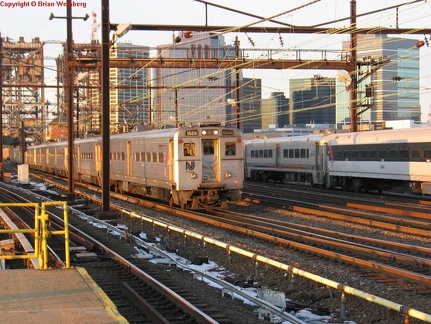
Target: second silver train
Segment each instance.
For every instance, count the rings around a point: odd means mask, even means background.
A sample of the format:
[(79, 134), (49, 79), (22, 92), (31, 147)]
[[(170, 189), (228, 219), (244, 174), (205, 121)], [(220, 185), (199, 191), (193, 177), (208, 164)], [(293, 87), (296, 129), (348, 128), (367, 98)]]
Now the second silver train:
[(339, 187), (344, 190), (365, 191), (377, 190), (379, 193), (397, 186), (408, 185), (417, 193), (431, 194), (431, 126), (419, 128), (373, 131), (354, 133), (317, 134), (313, 135), (249, 140), (245, 141), (245, 178), (257, 181), (300, 182), (327, 187)]

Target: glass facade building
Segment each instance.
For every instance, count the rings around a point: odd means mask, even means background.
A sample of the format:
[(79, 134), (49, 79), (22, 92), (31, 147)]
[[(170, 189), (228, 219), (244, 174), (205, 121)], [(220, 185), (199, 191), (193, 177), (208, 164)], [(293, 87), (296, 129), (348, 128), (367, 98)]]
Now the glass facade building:
[[(421, 119), (421, 113), (419, 91), (419, 50), (415, 45), (417, 40), (391, 37), (383, 35), (357, 35), (357, 52), (358, 72), (357, 77), (358, 83), (357, 87), (358, 105), (358, 112), (363, 112), (358, 115), (358, 123), (374, 129), (384, 129), (386, 121), (403, 120), (412, 120), (419, 123)], [(337, 114), (336, 121), (339, 126), (349, 122), (348, 105), (349, 95), (342, 84), (337, 83)], [(343, 48), (348, 49), (349, 43), (344, 41)]]
[(236, 100), (235, 81), (235, 70), (208, 68), (197, 64), (195, 59), (219, 59), (235, 56), (234, 46), (225, 46), (224, 41), (224, 36), (213, 33), (189, 33), (189, 38), (183, 37), (180, 42), (174, 45), (162, 45), (157, 47), (159, 58), (184, 58), (189, 60), (190, 68), (161, 68), (155, 69), (152, 78), (153, 87), (157, 89), (154, 99), (154, 121), (156, 128), (167, 126), (205, 122), (219, 122), (229, 125), (236, 125), (234, 107), (226, 101), (230, 98)]
[[(128, 131), (124, 128), (131, 128), (136, 125), (147, 124), (150, 122), (150, 92), (148, 86), (149, 75), (148, 74), (149, 69), (139, 68), (110, 68), (110, 79), (112, 86), (110, 93), (110, 111), (111, 109), (110, 119), (111, 129), (114, 131)], [(111, 54), (110, 58), (149, 58), (149, 47), (124, 43), (116, 43), (114, 50)]]
[(290, 84), (289, 119), (290, 123), (295, 125), (318, 124), (334, 124), (335, 120), (336, 94), (335, 78), (326, 78), (316, 74), (313, 78), (299, 79), (291, 79)]
[(287, 113), (289, 105), (289, 99), (286, 98), (283, 92), (271, 92), (270, 98), (262, 99), (262, 128), (278, 128), (286, 126), (289, 124), (288, 114)]

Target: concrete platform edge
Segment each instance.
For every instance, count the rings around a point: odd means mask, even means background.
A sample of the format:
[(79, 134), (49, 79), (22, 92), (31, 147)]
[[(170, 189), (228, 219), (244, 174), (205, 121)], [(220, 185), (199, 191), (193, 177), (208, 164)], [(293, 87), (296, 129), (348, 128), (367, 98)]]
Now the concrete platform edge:
[(93, 291), (102, 302), (105, 306), (105, 308), (116, 321), (121, 324), (125, 324), (129, 323), (118, 311), (116, 307), (109, 298), (100, 287), (96, 284), (88, 273), (84, 268), (79, 267), (75, 267), (75, 268), (87, 284)]

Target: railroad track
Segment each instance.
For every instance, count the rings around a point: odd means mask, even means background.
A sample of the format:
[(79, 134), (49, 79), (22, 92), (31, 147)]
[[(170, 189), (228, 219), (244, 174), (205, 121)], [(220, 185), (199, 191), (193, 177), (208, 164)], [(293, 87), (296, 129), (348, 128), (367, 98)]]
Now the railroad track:
[[(344, 234), (339, 231), (326, 230), (322, 228), (289, 223), (277, 220), (237, 213), (224, 210), (218, 211), (214, 210), (203, 214), (195, 212), (178, 211), (182, 216), (212, 225), (235, 231), (319, 256), (348, 264), (354, 267), (358, 266), (365, 271), (362, 275), (371, 276), (377, 276), (381, 280), (397, 286), (405, 286), (406, 281), (417, 286), (418, 290), (431, 291), (431, 248), (409, 245), (348, 234)], [(310, 197), (309, 192), (296, 189), (274, 193), (272, 188), (264, 188), (258, 186), (259, 194), (253, 193), (253, 197), (258, 197), (259, 204), (263, 202), (280, 208), (288, 206), (289, 210), (307, 213), (316, 214), (323, 217), (371, 226), (375, 226), (388, 230), (431, 237), (431, 224), (425, 220), (430, 219), (430, 214), (426, 212), (429, 206), (411, 206), (412, 200), (408, 198), (404, 204), (398, 203), (398, 208), (393, 207), (382, 207), (382, 202), (368, 196), (355, 198), (357, 202), (351, 203), (350, 197), (340, 199), (340, 195), (327, 195), (322, 199), (323, 193)], [(363, 210), (376, 211), (380, 213), (368, 213)], [(383, 215), (383, 212), (389, 212), (391, 216)], [(343, 207), (334, 207), (339, 204)]]
[(421, 235), (425, 237), (429, 237), (431, 229), (431, 207), (425, 204), (423, 200), (399, 198), (397, 203), (393, 202), (391, 196), (388, 201), (381, 199), (372, 199), (368, 197), (356, 197), (335, 194), (324, 194), (308, 190), (303, 191), (293, 190), (284, 190), (280, 189), (275, 192), (273, 188), (264, 188), (256, 186), (249, 186), (250, 191), (244, 194), (244, 199), (260, 204), (265, 204), (272, 207), (279, 208), (306, 214), (315, 215), (325, 218), (381, 228), (382, 229), (408, 234)]
[[(405, 279), (399, 280), (401, 279), (388, 279), (386, 274), (381, 275), (364, 270), (360, 270), (356, 267), (350, 267), (347, 271), (352, 273), (359, 273), (362, 277), (366, 278), (368, 277), (388, 284), (389, 285), (393, 285), (395, 291), (407, 290), (408, 291), (414, 291), (416, 292), (421, 291), (421, 294), (429, 294), (429, 291), (427, 287), (423, 288), (420, 288), (420, 285), (414, 284), (412, 286), (404, 284)], [(200, 222), (204, 222), (211, 223), (216, 226), (219, 226), (221, 220), (217, 219), (210, 220), (212, 219), (206, 215), (200, 215), (196, 214), (195, 216), (190, 216), (192, 217)], [(138, 198), (129, 198), (131, 197), (125, 199), (132, 205), (136, 206), (142, 204)], [(317, 259), (310, 254), (308, 254), (307, 258), (317, 260), (313, 262), (321, 263), (321, 258), (317, 257)], [(186, 212), (176, 210), (173, 214), (184, 216)], [(241, 241), (243, 236), (234, 235)], [(150, 206), (155, 206), (155, 202), (152, 202), (147, 205)], [(331, 251), (336, 255), (340, 251)], [(93, 194), (88, 193), (89, 197)], [(257, 206), (263, 206), (262, 203)], [(278, 243), (276, 247), (280, 246)], [(229, 215), (228, 218), (232, 218)], [(257, 242), (254, 239), (253, 242)], [(254, 203), (249, 203), (252, 205)], [(345, 266), (343, 262), (343, 267)]]
[[(90, 261), (86, 258), (77, 260), (72, 264), (86, 269), (96, 283), (101, 287), (116, 306), (121, 315), (132, 323), (229, 323), (230, 321), (219, 309), (201, 302), (190, 292), (180, 288), (169, 276), (165, 275), (167, 271), (156, 270), (149, 265), (148, 261), (136, 260), (131, 260), (130, 255), (135, 251), (132, 246), (107, 235), (106, 231), (93, 229), (91, 225), (85, 227), (89, 234), (71, 225), (69, 229), (72, 234), (72, 242), (91, 248), (91, 251), (84, 250), (95, 254)], [(21, 224), (34, 223), (34, 214), (25, 210), (20, 212), (20, 217), (14, 215), (14, 220)], [(58, 257), (64, 256), (64, 248), (61, 244), (62, 240), (55, 242), (51, 238), (49, 245), (55, 245), (54, 249), (59, 252)], [(50, 222), (57, 230), (62, 224), (62, 220), (50, 212)], [(4, 189), (2, 193), (3, 198), (8, 193), (8, 199), (17, 202), (24, 202), (17, 195)], [(157, 275), (157, 279), (150, 275), (151, 271), (153, 275)], [(12, 212), (8, 213), (12, 216)]]
[[(399, 244), (376, 239), (350, 235), (305, 225), (295, 224), (288, 222), (224, 211), (208, 215), (209, 222), (216, 223), (221, 227), (229, 229), (283, 246), (287, 248), (291, 248), (354, 266), (358, 266), (368, 271), (368, 275), (378, 275), (384, 281), (389, 281), (388, 276), (392, 277), (392, 285), (406, 286), (406, 282), (418, 285), (416, 289), (431, 292), (431, 249), (425, 247)], [(407, 254), (413, 250), (416, 255)]]

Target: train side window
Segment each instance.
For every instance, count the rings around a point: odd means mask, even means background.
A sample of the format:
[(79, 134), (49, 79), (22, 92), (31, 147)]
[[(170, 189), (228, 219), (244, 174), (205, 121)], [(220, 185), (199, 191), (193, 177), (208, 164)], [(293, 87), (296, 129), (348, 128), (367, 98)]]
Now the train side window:
[(295, 153), (295, 158), (299, 158), (300, 156), (300, 154), (299, 149), (295, 149), (294, 151)]
[(293, 158), (294, 156), (294, 150), (293, 149), (289, 149), (289, 158)]
[(152, 162), (157, 162), (157, 154), (158, 153), (154, 152), (152, 154)]
[(150, 152), (146, 152), (146, 157), (145, 162), (151, 162), (151, 153)]
[(225, 153), (227, 156), (231, 156), (236, 155), (236, 147), (235, 142), (226, 142), (225, 145)]
[(424, 150), (424, 158), (427, 159), (431, 159), (431, 150)]
[(272, 158), (273, 154), (272, 155), (273, 151), (274, 150), (269, 150), (268, 153), (268, 157), (271, 158)]
[(300, 157), (302, 158), (306, 158), (306, 149), (300, 149)]
[(343, 156), (345, 160), (349, 160), (350, 158), (350, 152), (348, 151), (344, 151), (343, 154)]
[(396, 160), (397, 158), (397, 151), (393, 150), (390, 150), (389, 152), (388, 159), (392, 161)]
[(407, 161), (409, 158), (409, 151), (407, 150), (400, 150), (399, 153), (399, 160), (402, 160)]
[(283, 158), (288, 158), (288, 150), (287, 149), (283, 149)]
[(351, 152), (352, 161), (353, 160), (358, 160), (359, 152), (360, 151), (355, 150)]
[(375, 151), (369, 151), (369, 154), (368, 155), (370, 160), (376, 160), (377, 156), (377, 152)]
[(158, 155), (158, 162), (160, 163), (164, 163), (164, 154), (161, 152), (159, 152)]
[(254, 152), (256, 151), (252, 150), (251, 150), (250, 154), (251, 152), (250, 156), (251, 154), (251, 158), (254, 158)]
[(259, 150), (259, 158), (263, 158), (263, 150)]
[(268, 156), (268, 150), (264, 150), (263, 152), (264, 156), (262, 157), (267, 158)]
[(416, 159), (414, 160), (420, 159), (420, 152), (421, 154), (420, 150), (411, 150), (410, 155), (411, 159)]

